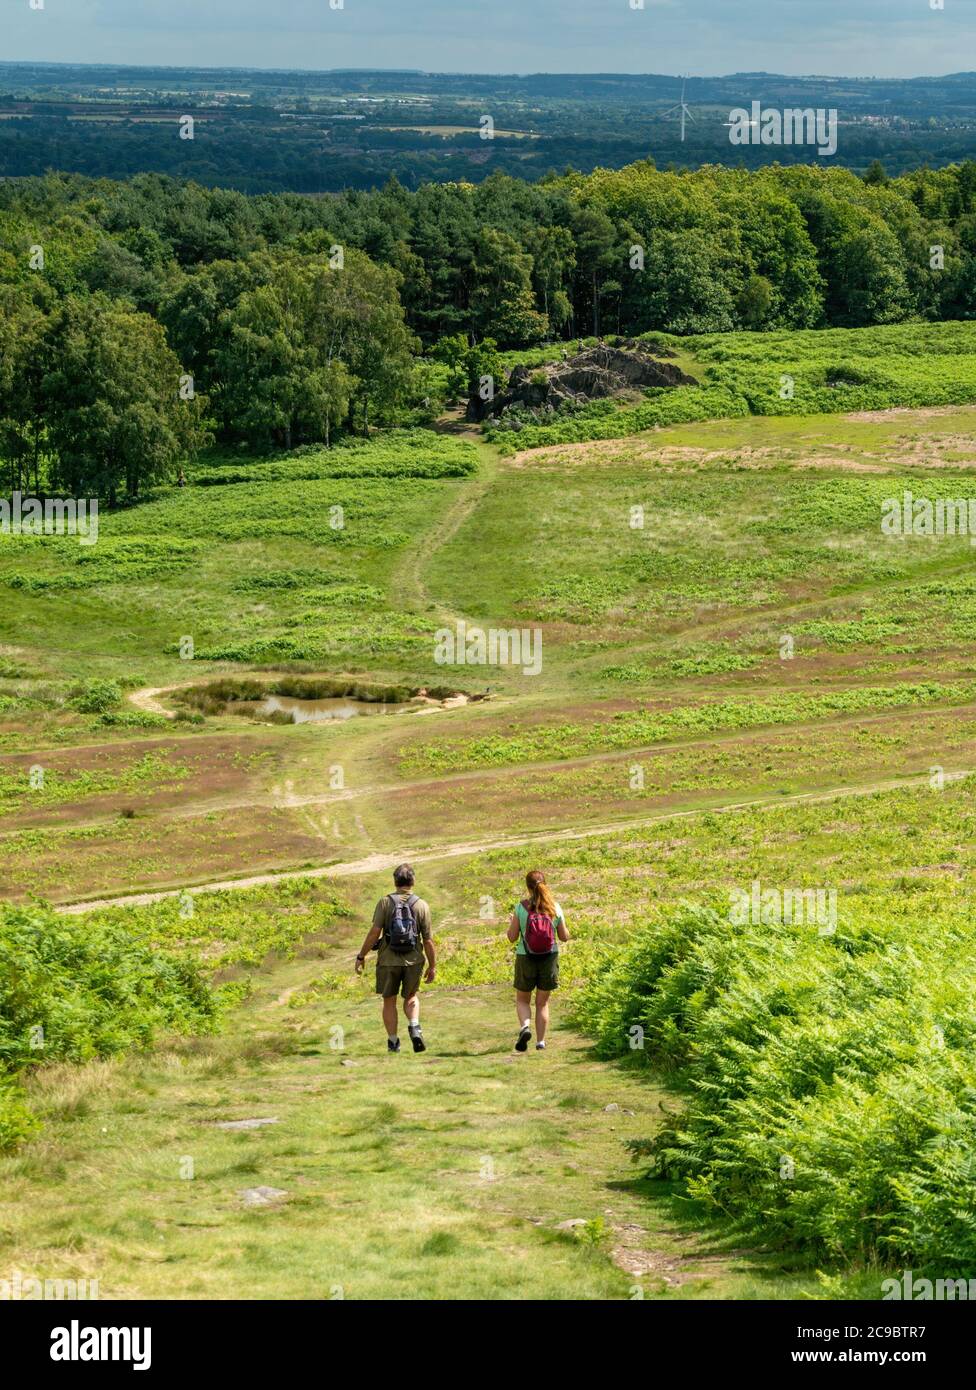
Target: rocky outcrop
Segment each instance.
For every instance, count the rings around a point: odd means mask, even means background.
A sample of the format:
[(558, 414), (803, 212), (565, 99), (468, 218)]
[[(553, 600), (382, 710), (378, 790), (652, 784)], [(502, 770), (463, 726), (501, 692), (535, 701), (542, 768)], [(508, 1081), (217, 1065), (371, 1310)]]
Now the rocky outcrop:
[(468, 418), (474, 420), (497, 419), (514, 406), (521, 406), (548, 415), (572, 403), (579, 404), (649, 387), (670, 388), (698, 383), (673, 364), (641, 350), (638, 345), (623, 347), (601, 343), (564, 360), (535, 367), (515, 366), (504, 389), (488, 402), (474, 396), (468, 406)]

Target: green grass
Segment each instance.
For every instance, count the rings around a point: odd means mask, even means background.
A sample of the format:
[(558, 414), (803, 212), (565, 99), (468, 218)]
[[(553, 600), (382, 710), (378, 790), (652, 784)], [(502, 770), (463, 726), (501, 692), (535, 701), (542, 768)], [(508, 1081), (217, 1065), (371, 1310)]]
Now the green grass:
[(514, 428), (488, 427), (487, 434), (507, 451), (557, 444), (619, 438), (648, 429), (690, 421), (749, 415), (804, 415), (890, 408), (964, 405), (976, 402), (976, 324), (960, 322), (939, 324), (902, 324), (881, 327), (708, 335), (671, 340), (658, 332), (648, 338), (681, 344), (684, 367), (700, 381), (698, 386), (648, 391), (646, 404), (622, 407), (612, 401), (597, 402), (546, 425), (522, 425)]
[(0, 815), (8, 815), (18, 810), (67, 804), (92, 796), (115, 791), (137, 792), (144, 788), (176, 785), (188, 775), (186, 765), (174, 763), (168, 756), (146, 753), (119, 772), (84, 769), (72, 775), (55, 768), (46, 770), (38, 763), (44, 779), (31, 781), (31, 769), (25, 769), (18, 774), (0, 773)]
[(875, 1262), (956, 1273), (967, 1272), (976, 1256), (976, 1237), (970, 1200), (976, 1071), (973, 1059), (976, 1025), (971, 986), (976, 950), (968, 905), (945, 896), (934, 905), (898, 891), (845, 898), (835, 932), (809, 922), (741, 923), (729, 912), (729, 900), (706, 909), (680, 908), (641, 929), (610, 970), (593, 979), (575, 1011), (578, 1020), (596, 1039), (603, 1055), (639, 1059), (668, 1074), (687, 1095), (686, 1108), (636, 1150), (651, 1157), (653, 1175), (680, 1179), (688, 1195), (737, 1221), (746, 1235), (834, 1262), (861, 1266)]
[(330, 931), (344, 906), (330, 886), (319, 881), (296, 879), (286, 883), (243, 891), (183, 895), (137, 908), (109, 908), (85, 914), (85, 921), (97, 928), (125, 927), (129, 933), (175, 959), (189, 961), (203, 967), (209, 976), (232, 967), (257, 967), (272, 954), (286, 959), (301, 941), (316, 939)]
[[(972, 475), (935, 465), (921, 477), (922, 460), (940, 463), (944, 439), (933, 429), (912, 434), (909, 421), (838, 423), (828, 444), (819, 441), (816, 417), (799, 420), (731, 423), (702, 440), (695, 430), (669, 430), (659, 443), (629, 438), (593, 453), (555, 450), (503, 470), (477, 510), (432, 558), (433, 580), (456, 608), (482, 624), (543, 625), (545, 667), (565, 685), (576, 655), (623, 650), (626, 661), (602, 660), (600, 667), (642, 667), (634, 648), (653, 654), (655, 678), (694, 674), (689, 668), (661, 669), (661, 646), (681, 639), (707, 674), (718, 674), (707, 645), (708, 630), (736, 623), (735, 642), (716, 630), (726, 671), (734, 658), (751, 658), (763, 649), (776, 658), (783, 633), (792, 633), (800, 653), (824, 645), (830, 627), (793, 627), (793, 622), (865, 622), (864, 628), (845, 630), (867, 649), (915, 640), (966, 641), (971, 601), (971, 548), (966, 537), (892, 539), (881, 532), (882, 503), (906, 488), (932, 499), (970, 496)], [(943, 422), (944, 438), (972, 438), (972, 415)], [(818, 602), (822, 609), (783, 620), (776, 611)], [(524, 517), (532, 517), (544, 541), (542, 554), (525, 530)], [(831, 612), (858, 603), (857, 612)], [(476, 552), (477, 567), (464, 562)], [(685, 654), (667, 652), (668, 662)]]
[(389, 430), (369, 440), (353, 439), (329, 449), (313, 445), (302, 446), (292, 451), (255, 460), (245, 450), (229, 451), (213, 450), (196, 463), (191, 473), (191, 481), (202, 486), (219, 486), (260, 482), (291, 483), (329, 478), (378, 477), (401, 478), (421, 478), (464, 477), (476, 472), (476, 456), (469, 443), (423, 429)]
[[(101, 515), (97, 545), (83, 546), (71, 537), (4, 536), (0, 551), (0, 591), (5, 595), (0, 640), (17, 644), (27, 633), (38, 652), (57, 653), (53, 674), (75, 680), (96, 675), (138, 684), (190, 679), (184, 638), (191, 638), (196, 662), (335, 662), (342, 668), (378, 656), (392, 673), (410, 672), (414, 686), (434, 681), (432, 619), (390, 603), (390, 593), (417, 539), (451, 501), (457, 488), (478, 466), (474, 445), (426, 431), (395, 431), (336, 450), (301, 450), (283, 459), (202, 462), (186, 488), (163, 489), (139, 506)], [(8, 698), (27, 708), (56, 707), (67, 686), (30, 684), (11, 675), (0, 681), (0, 715)]]
[[(661, 1188), (643, 1181), (625, 1148), (656, 1112), (656, 1097), (640, 1079), (615, 1075), (571, 1032), (557, 1026), (547, 1055), (511, 1053), (514, 1018), (508, 989), (439, 990), (424, 998), (428, 1054), (388, 1057), (376, 999), (365, 988), (288, 1007), (287, 992), (320, 966), (300, 959), (269, 974), (219, 1037), (176, 1040), (151, 1055), (38, 1073), (30, 1085), (31, 1102), (45, 1122), (44, 1136), (1, 1162), (5, 1256), (26, 1272), (54, 1267), (66, 1277), (99, 1277), (101, 1297), (414, 1299), (420, 1287), (426, 1300), (531, 1298), (543, 1282), (549, 1299), (786, 1298), (817, 1290), (817, 1280), (786, 1259), (735, 1250), (731, 1238), (702, 1237), (670, 1210)], [(624, 1242), (651, 1257), (643, 1274), (620, 1268), (613, 1253)], [(240, 1193), (263, 1184), (287, 1194), (269, 1207), (245, 1208)], [(216, 1121), (269, 1117), (277, 1123), (242, 1133), (218, 1130)], [(99, 1181), (93, 1183), (73, 1157), (97, 1144)], [(349, 940), (340, 969), (346, 978), (354, 946)], [(558, 1229), (576, 1219), (583, 1228)]]
[[(562, 844), (554, 840), (531, 853), (544, 864), (560, 901), (573, 904), (573, 920), (611, 945), (619, 945), (648, 919), (648, 904), (669, 908), (684, 899), (703, 900), (759, 880), (770, 884), (835, 885), (841, 897), (901, 893), (921, 908), (936, 913), (948, 902), (954, 918), (968, 900), (968, 886), (976, 867), (976, 776), (952, 780), (953, 764), (948, 763), (944, 783), (926, 777), (918, 787), (822, 800), (718, 812), (706, 808), (690, 816), (663, 816), (658, 823)], [(505, 849), (478, 856), (450, 875), (450, 893), (466, 904), (477, 904), (481, 894), (503, 903), (514, 900), (526, 859), (526, 851)]]
[(214, 1025), (218, 1006), (193, 959), (176, 960), (145, 943), (126, 919), (108, 923), (60, 919), (44, 907), (16, 908), (0, 907), (0, 1150), (14, 1145), (34, 1129), (36, 1122), (17, 1084), (28, 1069), (55, 1061), (79, 1062), (148, 1047), (161, 1030), (205, 1031)]
[[(426, 1297), (524, 1297), (537, 1270), (556, 1299), (634, 1297), (620, 1254), (621, 1229), (639, 1227), (646, 1296), (786, 1297), (839, 1291), (874, 1299), (884, 1261), (967, 1258), (965, 1177), (968, 930), (974, 785), (932, 776), (976, 767), (976, 587), (968, 538), (891, 540), (880, 533), (881, 502), (905, 488), (933, 498), (969, 496), (976, 467), (976, 411), (847, 419), (840, 411), (931, 398), (942, 375), (969, 399), (973, 325), (907, 326), (865, 334), (742, 335), (683, 343), (681, 365), (705, 382), (668, 399), (734, 398), (746, 412), (514, 458), (446, 432), (392, 432), (355, 445), (266, 457), (214, 451), (176, 488), (103, 518), (98, 546), (8, 536), (0, 547), (0, 808), (33, 819), (0, 837), (0, 866), (11, 891), (83, 898), (419, 850), (443, 954), (438, 982), (424, 997), (431, 1053), (388, 1060), (370, 989), (349, 972), (379, 880), (343, 877), (344, 902), (323, 877), (61, 919), (36, 910), (88, 980), (87, 940), (109, 963), (104, 998), (129, 977), (125, 945), (163, 972), (194, 969), (223, 1032), (189, 1036), (204, 1019), (134, 1014), (139, 991), (125, 994), (114, 1040), (92, 997), (76, 1009), (84, 1050), (7, 1068), (2, 1100), (11, 1142), (44, 1125), (0, 1163), (3, 1252), (21, 1268), (98, 1275), (112, 1296), (396, 1297), (395, 1267), (420, 1271)], [(544, 866), (571, 921), (553, 1050), (545, 1059), (513, 1057), (505, 915), (534, 863)], [(491, 691), (465, 707), (316, 727), (264, 727), (231, 717), (221, 696), (253, 692), (257, 683), (306, 692)], [(679, 904), (713, 902), (753, 882), (837, 887), (843, 930), (825, 943), (787, 934), (700, 929)], [(433, 632), (459, 617), (480, 625), (542, 629), (543, 673), (437, 666)], [(605, 1044), (620, 1022), (598, 990), (609, 970), (621, 987), (610, 1002), (654, 1014), (654, 1045), (640, 1066)], [(501, 837), (606, 826), (618, 831), (444, 860), (425, 856)], [(668, 400), (662, 395), (635, 407), (597, 406), (575, 423), (640, 430)], [(179, 724), (130, 704), (135, 688), (190, 683)], [(957, 1072), (925, 1071), (923, 1024), (939, 1013)], [(786, 797), (911, 778), (913, 789), (802, 803)], [(775, 1140), (802, 1172), (791, 1199), (764, 1163)], [(637, 976), (633, 954), (668, 939), (675, 966)], [(287, 1190), (281, 1205), (244, 1210), (239, 1190), (264, 1183)], [(579, 1016), (606, 1056), (566, 1025), (573, 993), (590, 987)], [(275, 1114), (266, 1130), (223, 1132), (214, 1120)], [(713, 1106), (702, 1101), (705, 1062), (726, 1088)], [(796, 376), (790, 412), (778, 413), (780, 372)], [(727, 1088), (737, 1066), (752, 1110)], [(747, 1053), (728, 1052), (741, 1022)], [(687, 1278), (666, 1286), (668, 1260)]]
[(812, 721), (838, 715), (970, 701), (976, 698), (976, 681), (949, 685), (932, 682), (872, 687), (866, 686), (816, 695), (786, 693), (762, 699), (736, 698), (662, 711), (638, 710), (618, 713), (611, 720), (569, 724), (537, 724), (514, 736), (492, 735), (464, 741), (447, 739), (408, 745), (402, 750), (401, 765), (405, 772), (463, 770), (535, 761), (550, 761), (584, 754), (645, 747), (668, 739)]

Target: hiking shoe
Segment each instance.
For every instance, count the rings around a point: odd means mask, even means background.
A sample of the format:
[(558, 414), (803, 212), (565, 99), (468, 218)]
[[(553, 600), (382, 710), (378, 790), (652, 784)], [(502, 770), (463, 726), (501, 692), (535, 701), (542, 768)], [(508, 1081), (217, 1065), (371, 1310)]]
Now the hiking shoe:
[(388, 1038), (388, 1052), (393, 1053), (399, 1053), (400, 1049), (400, 1038)]
[(536, 1043), (536, 1050), (546, 1050), (546, 1041), (540, 1041)]
[(417, 1053), (423, 1052), (427, 1049), (421, 1032), (419, 1029), (410, 1033), (410, 1036), (414, 1052)]
[(527, 1025), (519, 1033), (515, 1046), (515, 1050), (519, 1052), (526, 1052), (531, 1036), (531, 1028)]

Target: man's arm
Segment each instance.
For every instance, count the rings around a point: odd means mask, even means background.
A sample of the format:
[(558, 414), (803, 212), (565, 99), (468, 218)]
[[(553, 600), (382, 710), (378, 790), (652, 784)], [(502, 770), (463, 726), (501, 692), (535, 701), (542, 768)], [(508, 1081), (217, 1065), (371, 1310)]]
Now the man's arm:
[(436, 953), (432, 933), (432, 918), (429, 906), (425, 903), (418, 921), (420, 929), (422, 947), (427, 961), (427, 969), (424, 976), (424, 980), (427, 984), (433, 981), (436, 971)]
[(377, 943), (382, 935), (384, 922), (384, 901), (380, 900), (374, 911), (373, 923), (366, 936), (359, 954), (356, 959), (355, 970), (357, 975), (362, 973), (366, 958), (370, 952)]
[(356, 958), (355, 970), (358, 975), (363, 971), (366, 958), (370, 952), (379, 940), (382, 933), (382, 929), (372, 925), (366, 936), (359, 954)]
[(426, 983), (430, 983), (434, 981), (436, 970), (436, 951), (432, 936), (429, 933), (423, 940), (423, 947), (427, 962), (427, 969), (424, 978)]

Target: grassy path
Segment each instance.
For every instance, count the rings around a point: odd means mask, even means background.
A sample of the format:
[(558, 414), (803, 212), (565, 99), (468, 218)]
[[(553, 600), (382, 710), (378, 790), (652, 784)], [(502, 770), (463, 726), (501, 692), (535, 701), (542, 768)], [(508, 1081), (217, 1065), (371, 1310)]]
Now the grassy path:
[[(515, 1055), (511, 992), (497, 985), (425, 990), (422, 1009), (430, 1051), (389, 1056), (371, 983), (317, 993), (315, 980), (348, 976), (367, 904), (396, 857), (431, 863), (510, 846), (576, 841), (689, 816), (874, 793), (888, 787), (918, 785), (923, 777), (902, 777), (623, 818), (519, 834), (471, 834), (412, 850), (396, 847), (317, 866), (256, 873), (244, 861), (234, 879), (173, 887), (106, 900), (117, 905), (150, 903), (192, 886), (197, 893), (312, 877), (339, 877), (360, 911), (325, 942), (307, 941), (293, 961), (269, 961), (254, 974), (252, 994), (214, 1038), (170, 1039), (148, 1054), (81, 1066), (41, 1068), (30, 1081), (33, 1106), (46, 1122), (40, 1137), (0, 1161), (0, 1237), (7, 1266), (42, 1277), (98, 1278), (101, 1298), (337, 1298), (474, 1299), (793, 1298), (819, 1291), (812, 1271), (757, 1252), (737, 1251), (701, 1213), (678, 1214), (665, 1185), (650, 1183), (630, 1158), (625, 1141), (647, 1138), (678, 1100), (644, 1073), (596, 1059), (587, 1041), (566, 1025), (567, 990), (558, 994), (549, 1050)], [(503, 471), (495, 449), (480, 443), (481, 471), (459, 487), (425, 543), (414, 544), (393, 580), (392, 605), (453, 619), (455, 611), (430, 580), (430, 561), (457, 536)], [(374, 783), (342, 794), (214, 800), (207, 810), (278, 805), (310, 807), (373, 793)], [(615, 750), (521, 769), (581, 767), (621, 757)], [(392, 818), (364, 836), (364, 846), (392, 844), (400, 832)], [(145, 686), (129, 699), (150, 710), (165, 687)], [(456, 784), (486, 775), (481, 769), (423, 782)], [(506, 718), (537, 703), (515, 698), (497, 707)], [(60, 909), (79, 912), (102, 903), (84, 902)], [(806, 612), (805, 600), (780, 611)], [(690, 740), (704, 749), (721, 740)]]
[(432, 604), (425, 573), (434, 555), (451, 541), (491, 488), (503, 464), (498, 449), (485, 442), (475, 430), (460, 429), (447, 431), (465, 438), (471, 443), (478, 456), (478, 470), (464, 481), (445, 513), (438, 521), (436, 528), (428, 531), (422, 542), (414, 545), (405, 553), (403, 565), (394, 577), (390, 601), (393, 606), (418, 612), (426, 608), (435, 608), (444, 621), (453, 621), (458, 615), (440, 603)]
[[(258, 975), (256, 991), (217, 1038), (181, 1039), (146, 1056), (39, 1072), (31, 1086), (47, 1125), (41, 1138), (0, 1163), (0, 1219), (8, 1265), (43, 1276), (99, 1278), (102, 1298), (479, 1298), (792, 1297), (815, 1283), (679, 1225), (664, 1194), (640, 1176), (622, 1142), (654, 1131), (662, 1094), (636, 1073), (596, 1061), (582, 1038), (557, 1025), (547, 1053), (514, 1054), (510, 992), (495, 986), (425, 991), (423, 1002), (429, 1052), (388, 1056), (376, 998), (364, 988), (295, 1007), (296, 994), (322, 967), (305, 959), (280, 964)], [(283, 1195), (249, 1207), (243, 1192), (265, 1186)], [(276, 1121), (246, 1130), (219, 1129), (217, 1123), (253, 1119)], [(347, 965), (358, 926), (347, 925), (339, 948)]]

